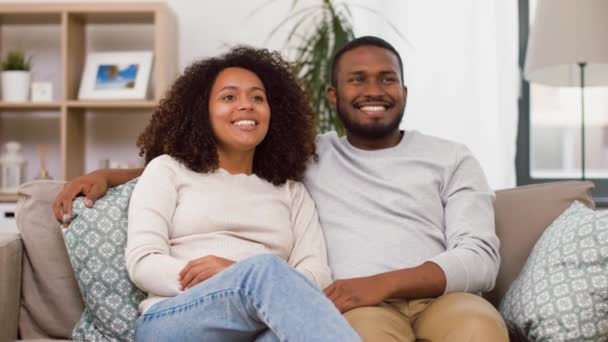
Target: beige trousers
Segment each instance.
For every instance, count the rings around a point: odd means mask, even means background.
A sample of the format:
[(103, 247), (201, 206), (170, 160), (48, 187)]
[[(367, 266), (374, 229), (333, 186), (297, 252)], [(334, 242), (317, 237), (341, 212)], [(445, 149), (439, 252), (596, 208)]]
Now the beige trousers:
[(441, 342), (445, 341), (456, 342), (494, 342), (509, 341), (508, 333), (504, 321), (496, 309), (488, 302), (479, 296), (467, 293), (458, 292), (444, 295), (437, 298), (409, 300), (388, 300), (377, 306), (356, 308), (345, 313), (345, 317), (365, 342), (422, 341)]

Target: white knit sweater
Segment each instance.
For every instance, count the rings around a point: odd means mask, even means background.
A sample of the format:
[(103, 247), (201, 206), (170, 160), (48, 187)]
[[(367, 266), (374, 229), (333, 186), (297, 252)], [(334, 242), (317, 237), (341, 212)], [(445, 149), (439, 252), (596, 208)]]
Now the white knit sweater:
[(285, 185), (276, 186), (254, 175), (233, 175), (222, 169), (206, 174), (194, 172), (167, 154), (156, 158), (148, 164), (134, 190), (130, 201), (129, 212), (128, 240), (126, 252), (127, 270), (133, 282), (150, 296), (140, 306), (141, 313), (165, 297), (175, 296), (180, 293), (178, 275), (189, 260), (208, 255), (213, 255), (237, 261), (261, 253), (272, 253), (284, 259), (318, 287), (322, 289), (332, 281), (327, 261), (325, 244), (314, 203), (301, 182), (288, 181)]

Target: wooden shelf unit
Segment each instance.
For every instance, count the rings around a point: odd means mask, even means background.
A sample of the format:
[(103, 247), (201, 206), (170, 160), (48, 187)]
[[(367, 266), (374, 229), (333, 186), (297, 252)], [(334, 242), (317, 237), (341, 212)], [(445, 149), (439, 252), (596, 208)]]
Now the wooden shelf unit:
[[(20, 25), (55, 24), (60, 26), (61, 62), (60, 89), (56, 90), (61, 94), (59, 101), (48, 103), (14, 103), (0, 102), (0, 112), (21, 111), (54, 111), (60, 113), (60, 132), (61, 178), (68, 180), (83, 174), (85, 161), (85, 119), (88, 110), (152, 111), (177, 75), (175, 19), (168, 7), (163, 2), (135, 3), (98, 2), (100, 3), (0, 3), (0, 31), (4, 25)], [(88, 101), (78, 100), (78, 92), (87, 54), (87, 35), (86, 30), (88, 24), (110, 24), (115, 25), (146, 24), (152, 26), (153, 43), (152, 92), (151, 98), (142, 100), (110, 100)], [(4, 56), (3, 43), (0, 40), (0, 50)], [(117, 35), (116, 40), (122, 39)]]
[(18, 194), (16, 193), (0, 193), (0, 203), (9, 202), (17, 202), (18, 198)]

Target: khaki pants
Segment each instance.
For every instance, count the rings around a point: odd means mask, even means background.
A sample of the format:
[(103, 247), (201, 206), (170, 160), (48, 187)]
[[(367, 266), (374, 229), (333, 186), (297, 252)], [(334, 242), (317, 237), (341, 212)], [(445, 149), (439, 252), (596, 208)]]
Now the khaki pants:
[(377, 306), (356, 308), (345, 313), (345, 317), (351, 325), (366, 342), (414, 341), (422, 341), (441, 342), (445, 341), (458, 342), (492, 342), (509, 341), (508, 334), (504, 321), (496, 309), (488, 302), (479, 296), (460, 292), (447, 294), (434, 299), (400, 300), (389, 300)]

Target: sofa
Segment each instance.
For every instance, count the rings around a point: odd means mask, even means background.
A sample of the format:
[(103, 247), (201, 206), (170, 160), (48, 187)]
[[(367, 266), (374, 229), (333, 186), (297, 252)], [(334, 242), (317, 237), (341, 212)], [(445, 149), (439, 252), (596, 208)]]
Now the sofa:
[[(83, 304), (59, 228), (52, 214), (51, 205), (55, 196), (63, 188), (63, 182), (46, 180), (27, 183), (21, 187), (16, 213), (16, 218), (19, 234), (0, 234), (0, 342), (18, 340), (70, 340), (73, 327), (79, 319), (83, 309)], [(494, 290), (483, 295), (496, 307), (522, 268), (535, 243), (546, 227), (575, 200), (593, 208), (594, 204), (590, 194), (594, 184), (588, 182), (573, 181), (539, 184), (496, 191), (496, 229), (501, 242), (501, 266)]]

